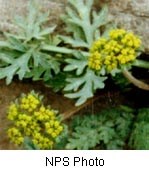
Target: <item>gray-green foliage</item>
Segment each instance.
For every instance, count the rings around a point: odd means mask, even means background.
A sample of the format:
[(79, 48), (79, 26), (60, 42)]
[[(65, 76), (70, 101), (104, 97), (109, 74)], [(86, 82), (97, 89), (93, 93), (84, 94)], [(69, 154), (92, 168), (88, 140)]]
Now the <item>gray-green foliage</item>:
[(47, 43), (55, 45), (59, 42), (56, 38), (52, 39), (52, 35), (50, 38), (49, 36), (54, 30), (56, 26), (48, 27), (42, 27), (47, 21), (50, 13), (41, 13), (39, 8), (35, 1), (30, 1), (29, 5), (28, 14), (26, 17), (16, 17), (15, 22), (18, 27), (18, 30), (16, 34), (8, 33), (4, 33), (5, 39), (2, 41), (0, 41), (0, 79), (5, 78), (8, 85), (12, 80), (15, 75), (19, 75), (18, 76), (21, 81), (24, 77), (31, 77), (35, 80), (39, 80), (42, 76), (46, 80), (50, 79), (51, 73), (53, 70), (56, 74), (59, 73), (59, 62), (53, 56), (46, 52), (42, 52), (41, 45), (43, 43)]
[(94, 0), (68, 0), (69, 4), (66, 9), (66, 13), (63, 17), (63, 20), (66, 25), (66, 35), (51, 35), (55, 28), (55, 26), (49, 27), (49, 28), (44, 25), (48, 19), (49, 13), (41, 13), (39, 8), (35, 1), (30, 1), (28, 15), (25, 17), (17, 17), (15, 21), (18, 26), (18, 30), (17, 34), (5, 33), (5, 40), (0, 41), (0, 79), (5, 78), (8, 85), (11, 82), (14, 76), (18, 75), (19, 79), (27, 78), (31, 78), (34, 80), (42, 80), (56, 91), (64, 88), (65, 96), (69, 98), (77, 99), (76, 105), (78, 106), (84, 103), (89, 98), (91, 98), (96, 90), (104, 88), (104, 81), (107, 79), (104, 75), (104, 71), (94, 72), (88, 68), (88, 61), (89, 49), (93, 41), (100, 37), (102, 35), (103, 27), (108, 23), (107, 18), (107, 14), (108, 10), (105, 6), (101, 11), (97, 12), (93, 9)]
[(130, 148), (140, 150), (149, 150), (149, 108), (144, 108), (139, 110), (139, 113), (137, 117), (137, 121), (134, 125), (134, 126), (131, 136), (129, 143)]
[(133, 110), (127, 107), (122, 106), (118, 108), (112, 108), (101, 111), (99, 115), (90, 115), (74, 117), (74, 119), (72, 125), (72, 132), (70, 137), (68, 140), (69, 142), (66, 147), (68, 149), (90, 149), (94, 148), (105, 149), (123, 149), (125, 142), (128, 137), (130, 133), (133, 120), (134, 117)]
[(71, 98), (77, 98), (76, 106), (78, 106), (85, 102), (88, 98), (92, 97), (95, 90), (99, 88), (104, 88), (104, 82), (106, 78), (107, 77), (105, 77), (98, 75), (93, 71), (88, 68), (86, 68), (87, 63), (87, 59), (80, 53), (74, 56), (76, 56), (76, 59), (69, 59), (65, 60), (69, 63), (64, 69), (66, 71), (73, 71), (77, 74), (71, 76), (66, 79), (67, 83), (64, 89), (64, 91), (69, 92), (65, 94), (66, 97)]
[(27, 150), (39, 150), (39, 148), (35, 145), (34, 144), (32, 141), (29, 137), (25, 137), (24, 140), (23, 144), (23, 148)]
[(88, 59), (88, 52), (92, 42), (101, 36), (101, 27), (102, 27), (108, 23), (107, 20), (107, 11), (108, 13), (107, 7), (104, 7), (101, 11), (97, 13), (97, 12), (93, 10), (93, 0), (85, 0), (87, 1), (79, 0), (70, 0), (68, 1), (70, 5), (66, 9), (66, 13), (63, 17), (63, 19), (66, 25), (66, 31), (72, 34), (72, 36), (60, 36), (60, 37), (64, 42), (65, 43), (70, 45), (70, 47), (77, 48), (79, 48), (80, 52), (75, 52), (73, 53), (75, 54), (68, 58), (66, 56), (66, 65), (64, 69), (65, 72), (69, 72), (72, 73), (66, 80), (66, 85), (64, 89), (66, 92), (65, 96), (69, 98), (73, 98), (77, 99), (76, 106), (78, 106), (85, 102), (88, 98), (92, 97), (95, 91), (95, 90), (104, 88), (104, 82), (106, 79), (106, 77), (103, 77), (101, 72), (96, 73), (92, 71), (87, 67)]
[[(101, 32), (101, 28), (107, 24), (108, 24), (107, 17), (108, 10), (106, 6), (99, 12), (93, 11), (93, 6), (94, 0), (69, 0), (68, 3), (69, 4), (66, 8), (66, 13), (62, 17), (63, 20), (66, 26), (66, 35), (59, 35), (59, 38), (63, 41), (64, 45), (63, 47), (55, 47), (48, 45), (44, 45), (43, 48), (44, 50), (56, 52), (60, 53), (65, 54), (65, 64), (64, 71), (66, 74), (66, 81), (64, 89), (66, 97), (76, 99), (76, 107), (82, 104), (89, 98), (91, 98), (96, 90), (104, 88), (104, 82), (106, 79), (103, 72), (98, 72), (96, 73), (89, 69), (87, 65), (88, 65), (88, 60), (89, 50), (94, 40), (101, 37), (102, 33)], [(108, 27), (104, 34), (111, 28)]]
[(70, 32), (74, 35), (70, 36), (61, 36), (62, 39), (67, 43), (74, 47), (83, 47), (89, 49), (92, 44), (94, 40), (98, 39), (101, 35), (101, 33), (100, 29), (102, 26), (107, 24), (107, 12), (108, 10), (106, 6), (99, 12), (97, 14), (97, 12), (93, 10), (93, 5), (94, 1), (92, 0), (85, 0), (87, 1), (81, 0), (68, 0), (70, 6), (66, 8), (66, 15), (63, 16), (63, 19), (67, 26), (66, 30), (69, 32)]
[[(96, 89), (101, 88), (99, 89), (104, 88), (105, 84), (104, 83), (104, 79), (105, 81), (106, 77), (101, 77), (96, 75), (92, 70), (88, 69), (87, 69), (85, 74), (83, 76), (74, 78), (67, 78), (66, 81), (69, 82), (65, 88), (64, 89), (65, 91), (69, 91), (72, 90), (76, 93), (69, 93), (65, 94), (66, 97), (73, 98), (78, 98), (77, 103), (76, 101), (76, 106), (78, 106), (82, 104), (89, 98), (93, 97), (93, 94)], [(76, 91), (78, 92), (75, 92)]]

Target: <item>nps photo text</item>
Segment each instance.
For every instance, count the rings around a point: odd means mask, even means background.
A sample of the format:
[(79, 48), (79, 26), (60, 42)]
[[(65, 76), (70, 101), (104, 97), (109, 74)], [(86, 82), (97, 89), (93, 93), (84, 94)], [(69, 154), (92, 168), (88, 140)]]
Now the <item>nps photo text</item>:
[(92, 168), (92, 166), (101, 167), (105, 165), (105, 163), (104, 159), (96, 157), (92, 158), (78, 157), (79, 156), (70, 157), (66, 157), (68, 156), (62, 157), (57, 156), (55, 157), (46, 157), (45, 160), (45, 165), (48, 167), (65, 166), (63, 167), (71, 166), (78, 167), (82, 166), (87, 167), (91, 166)]

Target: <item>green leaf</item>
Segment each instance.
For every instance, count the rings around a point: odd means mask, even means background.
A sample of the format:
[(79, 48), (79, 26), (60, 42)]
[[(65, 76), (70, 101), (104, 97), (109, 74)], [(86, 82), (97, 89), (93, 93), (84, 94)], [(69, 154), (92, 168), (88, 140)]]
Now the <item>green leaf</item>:
[(31, 70), (30, 68), (30, 72), (27, 72), (25, 76), (27, 78), (33, 77), (31, 78), (34, 80), (41, 80), (41, 79), (45, 81), (45, 82), (49, 80), (51, 77), (52, 79), (52, 72), (55, 72), (53, 73), (58, 74), (60, 71), (60, 64), (54, 57), (52, 60), (51, 56), (45, 53), (43, 53), (35, 50), (32, 52), (33, 60), (33, 65)]
[(80, 75), (82, 74), (84, 70), (87, 65), (88, 60), (87, 59), (84, 55), (79, 52), (75, 53), (77, 54), (74, 53), (74, 54), (76, 57), (76, 59), (72, 58), (73, 59), (67, 59), (65, 60), (67, 64), (65, 68), (64, 67), (64, 71), (71, 71), (76, 70), (76, 75)]
[(69, 44), (73, 47), (80, 47), (89, 48), (88, 44), (81, 39), (78, 39), (76, 40), (70, 37), (66, 36), (60, 35), (60, 39), (61, 39), (67, 44)]
[(5, 33), (5, 35), (7, 39), (9, 44), (8, 47), (10, 49), (16, 50), (20, 52), (25, 52), (27, 48), (26, 47), (20, 40), (15, 37), (15, 35), (7, 33)]
[(62, 73), (60, 73), (58, 74), (57, 75), (52, 77), (46, 81), (45, 80), (45, 85), (49, 87), (53, 87), (51, 88), (56, 92), (57, 92), (64, 88), (66, 83), (65, 79), (66, 81), (66, 74)]
[(103, 6), (105, 7), (102, 7), (101, 12), (100, 10), (97, 14), (94, 10), (92, 13), (93, 17), (93, 31), (98, 30), (96, 29), (102, 26), (107, 24), (107, 18), (108, 10), (107, 6)]
[[(77, 98), (76, 106), (78, 106), (84, 103), (87, 99), (92, 97), (95, 90), (99, 88), (104, 88), (104, 82), (106, 79), (106, 77), (101, 77), (96, 75), (93, 70), (87, 69), (85, 74), (83, 76), (76, 78), (69, 78), (65, 80), (68, 82), (68, 83), (64, 89), (64, 91), (71, 91), (71, 93), (69, 93), (65, 94), (66, 97), (71, 98)], [(72, 93), (73, 92), (75, 93)]]
[(14, 23), (19, 27), (18, 30), (19, 31), (18, 35), (15, 35), (15, 38), (20, 39), (22, 39), (26, 41), (24, 42), (28, 42), (32, 40), (32, 39), (36, 39), (41, 40), (45, 38), (45, 37), (53, 32), (56, 26), (50, 27), (44, 27), (43, 29), (43, 25), (48, 21), (49, 17), (49, 12), (45, 13), (41, 13), (41, 10), (39, 6), (36, 2), (35, 0), (32, 1), (30, 0), (28, 4), (28, 13), (27, 17), (16, 17)]
[(43, 53), (39, 51), (34, 50), (32, 53), (34, 65), (36, 67), (43, 66), (44, 69), (44, 67), (47, 68), (48, 66), (48, 62), (50, 59), (50, 55), (49, 55), (45, 53)]
[(52, 52), (46, 52), (41, 49), (41, 44), (45, 44), (58, 45), (61, 40), (55, 37), (49, 36), (54, 30), (56, 26), (50, 27), (46, 27), (44, 23), (47, 22), (49, 16), (49, 12), (45, 13), (41, 13), (39, 6), (35, 0), (30, 0), (28, 6), (28, 12), (26, 17), (17, 17), (16, 22), (18, 29), (17, 33), (13, 34), (14, 33), (4, 33), (5, 37), (5, 41), (0, 41), (0, 70), (1, 70), (0, 74), (0, 78), (5, 78), (8, 85), (12, 80), (15, 75), (19, 75), (18, 76), (21, 81), (25, 77), (32, 77), (34, 81), (42, 79), (45, 81), (49, 80), (52, 76), (60, 72), (60, 63), (58, 59), (54, 57)]
[(7, 48), (8, 47), (9, 49), (10, 45), (8, 41), (0, 41), (0, 48)]
[(14, 75), (18, 74), (20, 80), (22, 80), (25, 74), (25, 73), (29, 71), (28, 63), (31, 56), (31, 51), (28, 51), (28, 52), (22, 55), (18, 58), (17, 58), (14, 60), (13, 61), (11, 64), (11, 65), (8, 66), (3, 68), (0, 68), (1, 72), (0, 73), (0, 79), (7, 77), (6, 78), (6, 82), (7, 84), (11, 83), (12, 79)]
[(34, 68), (25, 74), (25, 78), (32, 78), (33, 82), (34, 81), (42, 80), (43, 79), (42, 76), (45, 71), (46, 70), (42, 67), (34, 67)]
[(56, 75), (57, 74), (58, 74), (60, 70), (60, 63), (55, 59), (57, 58), (53, 58), (48, 54), (41, 52), (37, 52), (36, 49), (33, 53), (34, 65), (36, 67), (42, 67), (46, 70), (52, 69)]
[(90, 129), (89, 131), (89, 128), (83, 127), (76, 127), (75, 131), (72, 135), (73, 138), (71, 138), (69, 139), (69, 143), (67, 144), (66, 149), (74, 149), (83, 150), (87, 150), (91, 148), (95, 147), (95, 145), (99, 143), (98, 134), (96, 129)]
[(8, 64), (10, 64), (14, 61), (13, 60), (12, 56), (5, 53), (2, 53), (1, 51), (0, 56), (0, 61), (2, 61)]
[(29, 137), (25, 137), (24, 140), (23, 145), (26, 150), (39, 150), (39, 148), (35, 145), (34, 145), (32, 141)]
[(114, 129), (105, 125), (103, 125), (100, 127), (99, 128), (98, 132), (99, 130), (99, 139), (102, 141), (106, 144), (108, 144), (108, 142), (110, 142), (115, 135), (115, 133)]
[(91, 114), (81, 116), (77, 116), (73, 117), (70, 127), (71, 127), (70, 132), (71, 132), (68, 139), (68, 144), (66, 145), (66, 149), (80, 149), (78, 150), (85, 149), (116, 149), (123, 149), (125, 144), (125, 142), (130, 134), (130, 132), (132, 128), (132, 126), (134, 115), (132, 115), (133, 110), (124, 109), (121, 107), (112, 108), (114, 107), (102, 110), (98, 115), (96, 115)]
[(47, 28), (43, 30), (38, 34), (41, 36), (49, 35), (51, 33), (55, 30), (56, 26), (54, 26), (52, 27)]
[(58, 74), (60, 71), (60, 63), (54, 58), (50, 60), (49, 59), (49, 64), (50, 68), (54, 71), (55, 74)]
[(144, 150), (149, 150), (149, 108), (141, 108), (143, 109), (139, 109), (137, 117), (137, 120), (134, 125), (134, 128), (133, 128), (131, 136), (130, 135), (129, 145), (131, 149)]
[(55, 139), (54, 149), (61, 150), (63, 150), (68, 142), (68, 127), (65, 123), (63, 126), (63, 130), (61, 134)]
[(100, 37), (101, 33), (100, 28), (101, 27), (105, 26), (108, 22), (107, 17), (108, 12), (108, 8), (106, 6), (102, 8), (102, 10), (98, 13), (94, 11), (93, 10), (92, 6), (93, 4), (93, 0), (87, 0), (85, 1), (81, 0), (76, 0), (72, 1), (70, 0), (67, 2), (71, 5), (66, 8), (66, 15), (62, 16), (63, 21), (65, 22), (67, 27), (66, 29), (67, 31), (72, 33), (74, 35), (71, 37), (65, 36), (61, 36), (65, 43), (67, 43), (73, 46), (74, 47), (83, 47), (89, 49), (93, 42), (93, 41)]
[(146, 121), (141, 121), (143, 122), (136, 123), (133, 131), (131, 136), (129, 144), (131, 148), (138, 150), (149, 150), (149, 123), (144, 122)]

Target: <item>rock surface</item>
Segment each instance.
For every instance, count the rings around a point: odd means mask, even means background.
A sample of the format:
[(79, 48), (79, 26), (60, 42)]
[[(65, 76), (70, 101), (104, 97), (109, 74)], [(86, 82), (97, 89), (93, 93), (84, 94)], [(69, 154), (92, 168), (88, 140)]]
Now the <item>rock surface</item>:
[[(0, 13), (1, 11), (0, 20), (0, 31), (14, 31), (16, 30), (16, 26), (14, 25), (13, 24), (14, 17), (18, 15), (27, 15), (27, 7), (29, 0), (0, 0)], [(57, 23), (60, 21), (59, 16), (64, 10), (64, 8), (66, 0), (36, 0), (40, 7), (43, 12), (46, 11), (46, 12), (48, 11), (50, 12), (49, 21), (52, 22)]]
[(123, 27), (126, 29), (134, 31), (137, 34), (141, 36), (145, 49), (146, 53), (149, 53), (149, 39), (148, 41), (149, 35), (149, 0), (116, 0), (104, 0), (102, 1), (108, 3), (110, 15), (109, 15), (111, 19), (121, 27)]
[[(95, 1), (98, 7), (99, 6), (104, 3), (108, 4), (109, 8), (110, 15), (109, 16), (110, 19), (114, 20), (114, 22), (118, 24), (118, 26), (126, 28), (126, 29), (134, 31), (137, 34), (141, 36), (143, 43), (144, 44), (146, 53), (149, 53), (149, 39), (148, 41), (149, 35), (149, 0), (95, 0)], [(12, 30), (16, 29), (14, 25), (12, 25), (12, 21), (15, 15), (17, 14), (22, 15), (22, 14), (26, 14), (26, 10), (27, 2), (30, 0), (0, 0), (0, 9), (1, 13), (0, 20), (0, 30)], [(64, 12), (64, 9), (67, 2), (67, 0), (54, 0), (56, 1), (48, 0), (35, 0), (39, 3), (40, 3), (44, 10), (49, 10), (50, 8), (51, 13), (50, 20), (55, 22), (58, 23), (60, 14)]]

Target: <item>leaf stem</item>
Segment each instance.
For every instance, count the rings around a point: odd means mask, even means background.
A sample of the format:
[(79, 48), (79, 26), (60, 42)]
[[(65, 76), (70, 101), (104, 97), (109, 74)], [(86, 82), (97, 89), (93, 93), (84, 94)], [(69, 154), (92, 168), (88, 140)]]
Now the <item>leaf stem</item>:
[[(66, 47), (60, 47), (49, 45), (43, 45), (42, 44), (41, 49), (44, 50), (52, 52), (56, 52), (64, 54), (72, 54), (78, 51), (79, 51), (79, 50), (64, 48)], [(84, 56), (88, 56), (90, 54), (87, 52), (83, 52), (81, 51)]]
[(137, 59), (133, 64), (133, 66), (139, 67), (147, 69), (149, 69), (149, 62), (147, 61), (139, 60)]

